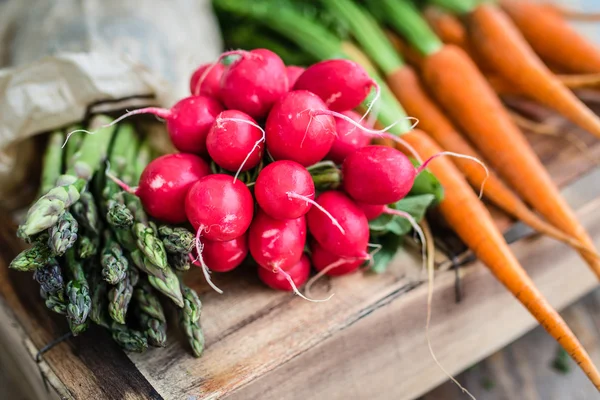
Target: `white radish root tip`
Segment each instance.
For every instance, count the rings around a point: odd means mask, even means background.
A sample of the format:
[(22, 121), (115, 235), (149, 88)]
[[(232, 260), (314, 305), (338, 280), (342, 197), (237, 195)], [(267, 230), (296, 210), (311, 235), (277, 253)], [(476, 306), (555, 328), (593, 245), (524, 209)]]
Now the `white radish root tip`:
[(292, 278), (289, 274), (279, 267), (277, 267), (276, 270), (277, 272), (282, 274), (290, 284), (294, 293), (305, 300), (312, 302), (324, 302), (328, 301), (332, 298), (334, 294), (332, 294), (328, 297), (325, 299), (312, 299), (305, 296), (299, 291)]
[(344, 229), (339, 223), (336, 218), (331, 215), (331, 214), (315, 201), (306, 196), (304, 196), (294, 192), (287, 192), (286, 194), (289, 198), (293, 198), (302, 200), (310, 204), (318, 209), (325, 214), (344, 236), (346, 234)]
[(196, 233), (195, 240), (195, 244), (197, 256), (195, 260), (190, 253), (189, 257), (194, 265), (199, 265), (203, 272), (205, 278), (208, 284), (219, 294), (223, 294), (223, 291), (216, 286), (212, 281), (210, 277), (210, 271), (207, 265), (206, 265), (202, 256), (203, 249), (203, 245), (201, 242), (200, 238), (203, 227), (199, 227)]
[(453, 377), (441, 364), (436, 357), (431, 343), (430, 332), (430, 324), (432, 316), (432, 305), (434, 286), (434, 256), (435, 248), (432, 235), (429, 226), (424, 219), (421, 223), (422, 230), (427, 240), (426, 249), (427, 247), (427, 261), (428, 283), (427, 308), (426, 323), (425, 334), (430, 354), (437, 365), (449, 379), (453, 381), (462, 391), (462, 392), (467, 394), (471, 399), (476, 400), (476, 398)]
[(418, 174), (424, 170), (430, 162), (439, 157), (444, 156), (449, 156), (459, 158), (467, 159), (477, 163), (485, 170), (486, 176), (484, 180), (482, 181), (479, 193), (479, 198), (481, 199), (483, 195), (485, 183), (486, 183), (489, 177), (489, 171), (486, 165), (480, 160), (473, 156), (466, 155), (447, 151), (443, 151), (432, 156), (423, 163), (418, 167), (416, 172)]

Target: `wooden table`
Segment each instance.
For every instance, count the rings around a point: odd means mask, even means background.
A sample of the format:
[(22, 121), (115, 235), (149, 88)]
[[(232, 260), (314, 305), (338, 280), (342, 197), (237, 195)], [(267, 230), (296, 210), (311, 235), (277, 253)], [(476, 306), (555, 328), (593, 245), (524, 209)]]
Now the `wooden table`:
[[(8, 271), (6, 265), (20, 247), (12, 227), (4, 225), (0, 231), (0, 318), (4, 323), (0, 325), (0, 361), (3, 369), (22, 370), (24, 387), (34, 399), (47, 397), (41, 377), (45, 377), (54, 397), (82, 399), (122, 398), (181, 399), (249, 399), (317, 399), (328, 398), (411, 399), (423, 394), (447, 379), (429, 355), (424, 334), (426, 286), (419, 279), (419, 262), (408, 252), (401, 253), (383, 275), (359, 274), (320, 283), (315, 287), (314, 296), (336, 295), (327, 303), (313, 304), (287, 294), (268, 292), (260, 284), (253, 271), (243, 270), (214, 278), (226, 294), (219, 295), (207, 288), (197, 270), (188, 275), (189, 284), (197, 288), (204, 303), (203, 322), (207, 343), (206, 353), (200, 360), (192, 358), (173, 330), (167, 348), (151, 350), (142, 355), (122, 353), (100, 327), (58, 345), (45, 354), (37, 366), (33, 359), (39, 349), (68, 330), (66, 324), (44, 308), (30, 275)], [(431, 336), (437, 357), (449, 372), (458, 373), (511, 342), (535, 326), (534, 320), (491, 276), (481, 264), (474, 263), (460, 270), (463, 299), (455, 302), (455, 271), (441, 271), (436, 275)], [(587, 157), (560, 139), (536, 136), (531, 138), (538, 153), (600, 247), (600, 207), (589, 199), (590, 193), (600, 196), (600, 171), (592, 162), (600, 157), (600, 145), (587, 135), (578, 134), (589, 146)], [(540, 289), (554, 306), (561, 309), (596, 287), (596, 279), (573, 251), (547, 238), (537, 237), (516, 242), (512, 248)]]

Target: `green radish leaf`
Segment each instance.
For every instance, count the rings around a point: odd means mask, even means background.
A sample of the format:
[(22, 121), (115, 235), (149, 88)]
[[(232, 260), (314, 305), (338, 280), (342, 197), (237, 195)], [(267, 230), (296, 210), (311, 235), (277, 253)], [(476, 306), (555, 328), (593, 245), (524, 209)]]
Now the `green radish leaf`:
[(389, 233), (374, 240), (374, 242), (382, 246), (380, 250), (373, 255), (373, 264), (370, 270), (376, 273), (382, 273), (386, 271), (389, 264), (401, 247), (403, 238), (393, 233)]
[[(412, 230), (410, 222), (401, 216), (387, 214), (383, 214), (369, 223), (372, 236), (379, 236), (386, 233), (392, 233), (399, 236), (405, 235)], [(388, 207), (409, 213), (417, 222), (422, 220), (428, 208), (434, 203), (436, 196), (432, 194), (421, 194), (423, 195), (409, 196)]]
[[(416, 177), (409, 195), (417, 195), (430, 194), (434, 195), (436, 200), (436, 204), (442, 201), (444, 197), (444, 190), (442, 186), (435, 176), (430, 172), (428, 170), (424, 170)], [(411, 158), (411, 161), (415, 167), (419, 166), (421, 164), (417, 161)]]

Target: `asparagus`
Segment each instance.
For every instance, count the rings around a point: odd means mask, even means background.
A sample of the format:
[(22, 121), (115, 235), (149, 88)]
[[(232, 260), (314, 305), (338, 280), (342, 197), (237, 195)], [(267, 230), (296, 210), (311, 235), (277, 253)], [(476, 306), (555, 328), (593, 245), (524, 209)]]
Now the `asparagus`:
[(99, 235), (94, 235), (88, 236), (88, 233), (85, 229), (78, 242), (78, 256), (82, 259), (87, 259), (96, 255), (98, 251), (100, 244)]
[(64, 291), (60, 291), (53, 294), (46, 293), (42, 293), (42, 297), (45, 298), (45, 303), (46, 307), (54, 312), (59, 314), (66, 315), (67, 313), (67, 304), (68, 306), (67, 300), (65, 297)]
[(172, 300), (179, 308), (184, 306), (181, 289), (178, 278), (168, 265), (166, 269), (161, 269), (154, 265), (149, 259), (145, 257), (139, 249), (131, 252), (131, 258), (137, 268), (148, 274), (148, 281), (154, 288)]
[(65, 263), (70, 279), (66, 286), (67, 310), (67, 317), (72, 330), (75, 335), (82, 332), (86, 327), (86, 321), (91, 309), (91, 298), (89, 292), (89, 286), (83, 270), (81, 262), (76, 258), (74, 249), (69, 249), (66, 254), (66, 258)]
[(141, 327), (145, 329), (145, 333), (148, 340), (149, 344), (155, 347), (165, 347), (167, 338), (166, 333), (167, 327), (165, 314), (159, 299), (154, 293), (152, 287), (147, 281), (141, 280), (138, 286), (134, 291), (134, 298), (136, 302), (136, 313)]
[(45, 299), (45, 303), (48, 309), (60, 314), (66, 314), (67, 303), (64, 294), (64, 281), (61, 272), (61, 268), (55, 259), (50, 259), (50, 261), (47, 265), (40, 268), (35, 271), (33, 277), (40, 285), (40, 290), (41, 296)]
[(80, 197), (80, 200), (72, 206), (71, 212), (80, 225), (86, 229), (91, 234), (99, 234), (100, 230), (100, 220), (97, 206), (92, 194), (89, 192), (83, 192)]
[(48, 246), (56, 256), (62, 256), (70, 248), (75, 244), (79, 227), (78, 222), (71, 213), (67, 211), (60, 216), (57, 224), (51, 227), (49, 231), (50, 234), (48, 242)]
[(43, 195), (55, 187), (56, 182), (62, 171), (62, 160), (63, 152), (62, 145), (65, 137), (62, 131), (55, 131), (50, 134), (43, 160), (41, 181), (40, 186), (40, 195)]
[(133, 295), (133, 289), (135, 285), (137, 285), (139, 278), (139, 274), (136, 268), (128, 268), (126, 278), (121, 281), (116, 285), (111, 288), (108, 292), (108, 300), (109, 298), (108, 308), (109, 314), (113, 320), (121, 324), (125, 324), (125, 319), (128, 308)]
[(91, 299), (92, 299), (92, 306), (89, 317), (95, 323), (108, 329), (111, 327), (111, 321), (108, 312), (108, 285), (102, 278), (100, 271), (94, 271), (93, 280), (93, 287)]
[(178, 253), (187, 255), (193, 250), (195, 238), (193, 233), (187, 229), (182, 227), (174, 227), (167, 225), (163, 225), (158, 228), (158, 232), (161, 239), (167, 252), (174, 254)]
[(148, 347), (148, 343), (146, 337), (141, 333), (137, 331), (129, 329), (127, 326), (113, 321), (111, 325), (111, 329), (113, 340), (115, 340), (121, 347), (127, 351), (136, 352), (140, 353), (145, 351)]
[(186, 254), (170, 254), (168, 255), (168, 259), (169, 265), (170, 265), (178, 271), (185, 271), (190, 269), (191, 265), (191, 261), (188, 255)]
[(135, 162), (135, 171), (133, 175), (133, 181), (132, 183), (136, 184), (139, 182), (141, 175), (146, 167), (152, 159), (152, 149), (149, 143), (148, 139), (144, 139), (140, 145)]
[(122, 249), (118, 242), (114, 238), (110, 231), (106, 229), (105, 234), (105, 243), (101, 255), (102, 275), (107, 282), (112, 285), (115, 285), (124, 280), (129, 266), (128, 260), (124, 254)]
[[(168, 268), (166, 251), (162, 241), (158, 238), (155, 224), (147, 220), (147, 217), (139, 218), (136, 217), (137, 222), (133, 225), (133, 231), (136, 241), (137, 246), (142, 252), (153, 264), (162, 269)], [(136, 198), (136, 206), (141, 209), (135, 213), (138, 215), (142, 213), (141, 208), (141, 202)]]
[(196, 293), (192, 289), (187, 287), (182, 284), (182, 291), (184, 295), (186, 306), (180, 310), (178, 310), (180, 319), (180, 325), (192, 349), (192, 351), (195, 357), (200, 357), (204, 349), (204, 337), (200, 322), (201, 303)]
[(52, 257), (52, 252), (46, 243), (35, 241), (31, 247), (21, 252), (13, 259), (9, 265), (9, 268), (21, 271), (32, 271), (43, 267), (49, 263)]
[[(25, 222), (19, 227), (18, 236), (27, 239), (51, 227), (57, 223), (60, 217), (71, 206), (78, 201), (82, 192), (95, 171), (100, 167), (102, 161), (105, 157), (115, 128), (111, 127), (101, 129), (93, 135), (86, 135), (80, 148), (73, 156), (72, 165), (68, 168), (66, 173), (58, 178), (56, 185), (34, 203), (28, 211)], [(103, 116), (96, 116), (90, 125), (90, 129), (97, 129), (111, 122), (110, 118)]]
[(72, 164), (74, 155), (80, 148), (86, 133), (81, 131), (73, 133), (72, 132), (83, 129), (81, 125), (76, 124), (67, 128), (66, 131), (70, 135), (68, 139), (64, 148), (64, 157), (66, 165), (69, 166)]
[(134, 222), (134, 216), (124, 203), (124, 199), (123, 192), (118, 192), (113, 196), (108, 209), (106, 217), (109, 224), (113, 227), (119, 229), (127, 229), (132, 227)]

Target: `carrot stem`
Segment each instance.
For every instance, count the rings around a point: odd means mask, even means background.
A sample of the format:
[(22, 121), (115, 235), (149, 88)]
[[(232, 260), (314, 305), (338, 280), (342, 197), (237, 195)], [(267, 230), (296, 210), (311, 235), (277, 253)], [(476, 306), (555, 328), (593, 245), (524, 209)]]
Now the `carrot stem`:
[(479, 0), (429, 0), (429, 3), (436, 5), (449, 11), (456, 14), (466, 14), (470, 12), (478, 6)]
[(419, 50), (422, 54), (427, 55), (437, 52), (444, 45), (421, 16), (419, 12), (412, 2), (405, 0), (380, 0), (368, 3), (371, 10), (382, 19), (391, 25), (402, 35), (407, 39), (411, 45)]

